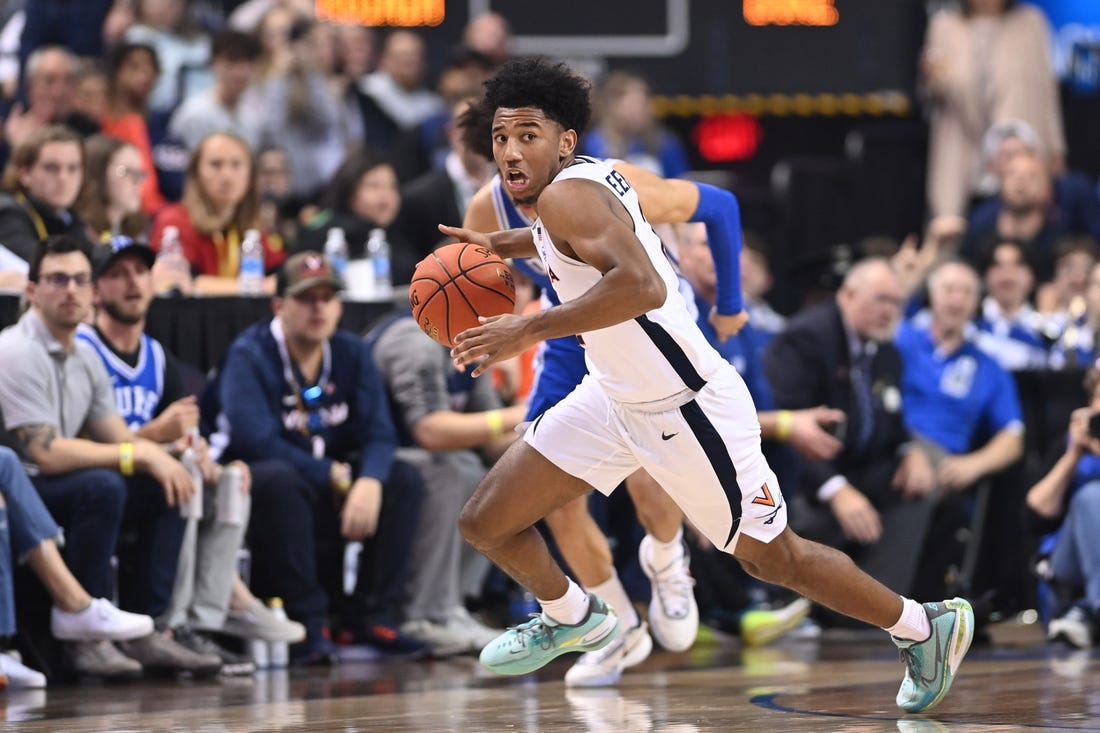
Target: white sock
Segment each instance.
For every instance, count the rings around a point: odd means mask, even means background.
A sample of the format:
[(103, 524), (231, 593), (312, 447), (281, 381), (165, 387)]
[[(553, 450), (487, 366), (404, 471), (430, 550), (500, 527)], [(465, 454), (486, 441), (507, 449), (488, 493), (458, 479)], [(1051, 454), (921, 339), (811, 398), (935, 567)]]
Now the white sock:
[(922, 605), (909, 598), (903, 597), (903, 609), (899, 620), (892, 626), (884, 629), (894, 637), (900, 639), (916, 641), (924, 641), (930, 637), (931, 631), (929, 618)]
[(610, 578), (602, 583), (586, 588), (588, 592), (602, 599), (615, 611), (623, 625), (623, 628), (633, 628), (639, 624), (639, 617), (624, 588), (614, 568), (612, 568)]
[(589, 602), (588, 596), (583, 589), (568, 577), (569, 586), (562, 597), (552, 600), (537, 599), (545, 614), (558, 623), (565, 625), (577, 625), (588, 616)]
[(661, 570), (682, 559), (684, 554), (683, 537), (683, 531), (682, 526), (670, 542), (661, 542), (651, 535), (649, 535), (651, 541), (649, 562), (654, 569)]

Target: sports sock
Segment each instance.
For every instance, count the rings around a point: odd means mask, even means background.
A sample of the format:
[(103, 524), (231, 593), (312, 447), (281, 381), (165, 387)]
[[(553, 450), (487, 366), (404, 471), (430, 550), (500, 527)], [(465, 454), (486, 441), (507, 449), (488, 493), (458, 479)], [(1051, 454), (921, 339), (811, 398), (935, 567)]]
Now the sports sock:
[(682, 526), (670, 542), (661, 542), (649, 534), (651, 542), (648, 561), (654, 569), (661, 570), (682, 559), (684, 554), (683, 537), (683, 531)]
[(605, 601), (617, 614), (624, 629), (634, 628), (639, 622), (639, 617), (624, 588), (614, 568), (612, 568), (610, 578), (604, 582), (586, 589), (590, 593)]
[(568, 579), (569, 586), (565, 594), (561, 598), (550, 600), (537, 599), (545, 614), (558, 623), (566, 625), (576, 625), (587, 617), (589, 605), (588, 594), (570, 578)]
[(894, 637), (899, 639), (917, 641), (923, 641), (929, 638), (931, 634), (931, 630), (929, 618), (922, 605), (909, 598), (903, 597), (903, 609), (899, 620), (892, 626), (884, 629)]

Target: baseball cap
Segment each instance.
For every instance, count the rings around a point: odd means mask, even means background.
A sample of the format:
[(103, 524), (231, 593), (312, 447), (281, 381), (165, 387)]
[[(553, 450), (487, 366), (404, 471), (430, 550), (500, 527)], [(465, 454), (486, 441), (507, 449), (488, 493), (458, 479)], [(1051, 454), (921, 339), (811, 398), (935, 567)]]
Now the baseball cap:
[(344, 283), (334, 270), (330, 262), (321, 253), (314, 251), (304, 251), (290, 257), (279, 271), (277, 281), (277, 295), (281, 297), (297, 295), (317, 285), (328, 285), (337, 290), (343, 290)]
[(95, 247), (92, 258), (94, 278), (98, 279), (113, 263), (126, 256), (134, 256), (140, 258), (148, 267), (152, 268), (156, 259), (156, 254), (148, 245), (146, 241), (140, 239), (136, 240), (129, 237), (118, 235)]

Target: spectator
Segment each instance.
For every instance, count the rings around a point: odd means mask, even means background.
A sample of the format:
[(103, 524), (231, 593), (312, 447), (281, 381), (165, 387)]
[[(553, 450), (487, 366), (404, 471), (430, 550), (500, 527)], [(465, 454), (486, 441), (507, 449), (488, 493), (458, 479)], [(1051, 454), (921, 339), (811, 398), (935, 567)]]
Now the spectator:
[(1038, 8), (1010, 0), (964, 0), (961, 10), (943, 10), (930, 18), (920, 62), (921, 79), (931, 106), (931, 117), (927, 193), (932, 217), (965, 215), (980, 178), (982, 136), (991, 125), (1008, 120), (1024, 120), (1035, 130), (1050, 160), (1049, 173), (1063, 168), (1065, 145), (1057, 88), (1052, 67), (1048, 25)]
[(81, 136), (87, 136), (99, 131), (98, 120), (88, 118), (74, 110), (73, 103), (80, 66), (80, 61), (71, 51), (63, 47), (47, 46), (36, 51), (27, 61), (25, 68), (27, 91), (27, 107), (18, 103), (13, 106), (4, 122), (4, 137), (10, 147), (15, 148), (34, 131), (48, 125), (64, 125), (74, 130)]
[(640, 75), (624, 71), (612, 71), (601, 86), (597, 97), (597, 124), (582, 138), (579, 148), (583, 153), (596, 157), (620, 159), (647, 169), (663, 177), (679, 177), (689, 170), (687, 154), (682, 142), (656, 118), (652, 108), (651, 92), (647, 81)]
[(330, 77), (330, 87), (334, 98), (342, 105), (346, 136), (350, 146), (355, 141), (365, 141), (363, 110), (361, 101), (363, 96), (359, 89), (361, 81), (374, 69), (374, 31), (366, 26), (354, 24), (341, 24), (334, 27), (336, 50), (335, 74)]
[(102, 242), (119, 235), (131, 238), (143, 238), (148, 231), (149, 221), (141, 211), (141, 184), (148, 175), (142, 165), (140, 151), (130, 143), (104, 135), (97, 135), (88, 139), (85, 145), (85, 168), (84, 185), (74, 209), (87, 226), (90, 241)]
[(108, 71), (109, 93), (109, 106), (107, 114), (100, 120), (104, 134), (129, 142), (141, 152), (141, 165), (146, 175), (142, 182), (141, 195), (143, 212), (151, 216), (166, 203), (160, 192), (152, 152), (152, 143), (146, 117), (148, 100), (161, 69), (155, 51), (151, 46), (131, 43), (124, 43), (115, 47), (111, 54)]
[(230, 15), (228, 23), (229, 27), (235, 30), (248, 33), (254, 33), (258, 31), (262, 20), (272, 8), (285, 8), (301, 16), (310, 17), (314, 11), (314, 3), (310, 0), (246, 0), (235, 7)]
[(380, 228), (386, 231), (391, 251), (392, 278), (394, 283), (410, 283), (417, 262), (434, 248), (436, 241), (411, 243), (405, 241), (396, 223), (401, 206), (401, 201), (396, 174), (389, 159), (372, 150), (364, 150), (351, 155), (336, 173), (322, 201), (324, 209), (305, 224), (299, 234), (299, 249), (321, 250), (328, 228), (339, 227), (344, 229), (351, 259), (367, 258), (366, 244), (372, 230)]
[(769, 251), (766, 241), (755, 232), (744, 232), (742, 237), (741, 262), (741, 284), (747, 311), (750, 317), (750, 324), (760, 337), (759, 346), (763, 347), (785, 328), (786, 318), (776, 312), (765, 299), (774, 282), (769, 262)]
[(490, 59), (495, 66), (499, 66), (512, 56), (512, 34), (507, 20), (500, 13), (488, 12), (477, 16), (469, 21), (464, 30), (463, 37), (465, 45), (474, 51), (483, 55)]
[[(398, 225), (402, 233), (400, 238), (425, 254), (444, 239), (437, 227), (438, 223), (462, 221), (470, 201), (476, 193), (494, 175), (495, 167), (487, 160), (464, 145), (461, 132), (454, 124), (448, 124), (448, 137), (450, 145), (443, 168), (427, 172), (402, 187)], [(461, 101), (453, 110), (456, 119), (469, 104)]]
[(791, 319), (765, 352), (765, 366), (777, 408), (792, 410), (822, 405), (842, 410), (848, 417), (841, 434), (844, 448), (833, 460), (804, 460), (794, 501), (802, 502), (791, 514), (811, 537), (850, 552), (860, 567), (897, 592), (907, 594), (913, 586), (933, 507), (927, 497), (934, 488), (932, 470), (925, 452), (912, 444), (901, 409), (902, 360), (891, 339), (903, 299), (900, 281), (885, 259), (870, 259), (857, 263), (847, 274), (835, 300), (814, 306)]
[(307, 637), (293, 653), (303, 663), (327, 663), (335, 652), (327, 633), (328, 597), (320, 579), (339, 575), (338, 569), (344, 541), (364, 541), (352, 607), (345, 622), (354, 637), (394, 652), (424, 652), (423, 645), (400, 634), (401, 608), (422, 491), (421, 480), (414, 467), (395, 459), (396, 439), (382, 381), (361, 338), (336, 328), (343, 309), (337, 292), (342, 286), (325, 258), (314, 252), (302, 252), (289, 259), (280, 271), (272, 321), (254, 325), (239, 336), (228, 351), (217, 387), (222, 423), (228, 430), (227, 456), (248, 461), (253, 473), (253, 512), (248, 535), (253, 554), (252, 585), (260, 595), (283, 597), (288, 615), (306, 626)]
[[(112, 386), (98, 355), (75, 336), (78, 325), (87, 317), (92, 298), (92, 271), (89, 244), (69, 236), (55, 236), (39, 242), (31, 264), (27, 294), (31, 307), (16, 324), (0, 333), (0, 353), (6, 354), (5, 367), (0, 373), (0, 405), (7, 436), (34, 470), (32, 481), (50, 511), (66, 529), (66, 559), (75, 576), (93, 597), (107, 597), (112, 591), (111, 555), (119, 554), (119, 594), (121, 606), (156, 618), (165, 611), (170, 600), (184, 527), (177, 506), (194, 492), (190, 476), (183, 466), (153, 442), (135, 436), (116, 412)], [(193, 654), (159, 631), (116, 647), (104, 642), (78, 642), (67, 647), (69, 665), (77, 674), (132, 674), (139, 670), (185, 672), (195, 676), (214, 675), (221, 667), (220, 659)], [(122, 525), (137, 538), (135, 542), (116, 546)]]
[(1047, 474), (1030, 489), (1026, 496), (1027, 516), (1031, 531), (1040, 538), (1039, 556), (1048, 558), (1054, 583), (1067, 597), (1055, 611), (1056, 616), (1048, 623), (1047, 634), (1049, 639), (1063, 641), (1075, 647), (1088, 649), (1093, 646), (1097, 620), (1100, 616), (1100, 559), (1096, 537), (1100, 527), (1097, 520), (1100, 503), (1100, 443), (1093, 425), (1100, 410), (1100, 372), (1094, 367), (1087, 372), (1085, 386), (1090, 399), (1087, 406), (1074, 411), (1070, 419), (1066, 449)]
[(147, 45), (153, 48), (160, 63), (161, 73), (148, 100), (148, 110), (154, 116), (168, 116), (189, 93), (206, 86), (211, 50), (210, 38), (198, 28), (185, 0), (138, 0), (135, 9), (135, 23), (125, 30), (124, 39), (126, 43)]
[(212, 87), (187, 97), (172, 116), (168, 126), (169, 134), (193, 151), (203, 139), (216, 132), (232, 133), (244, 139), (250, 149), (257, 149), (261, 141), (261, 131), (265, 110), (252, 86), (256, 78), (258, 60), (261, 54), (259, 43), (253, 36), (235, 31), (224, 31), (214, 36), (211, 49), (211, 66), (215, 81)]
[(73, 210), (83, 179), (84, 156), (81, 138), (72, 131), (60, 126), (49, 126), (36, 131), (17, 146), (8, 162), (0, 186), (4, 192), (0, 196), (0, 243), (22, 260), (30, 262), (38, 242), (51, 235), (67, 234), (87, 243), (85, 226)]
[(1070, 320), (1055, 343), (1052, 347), (1051, 366), (1055, 368), (1086, 368), (1093, 365), (1100, 353), (1100, 263), (1093, 265), (1089, 273), (1081, 313), (1070, 312)]
[[(187, 169), (184, 196), (182, 202), (164, 207), (156, 217), (151, 237), (154, 247), (158, 249), (165, 226), (177, 227), (184, 254), (195, 273), (194, 292), (201, 294), (234, 294), (239, 291), (238, 280), (241, 242), (246, 232), (259, 226), (259, 201), (254, 163), (246, 141), (230, 133), (214, 133), (205, 138), (192, 153)], [(280, 240), (273, 240), (261, 233), (265, 254), (265, 269), (271, 273), (286, 258)], [(273, 290), (274, 278), (269, 276), (265, 282), (265, 293)]]
[(257, 173), (257, 186), (261, 201), (259, 218), (261, 232), (267, 232), (270, 238), (278, 237), (286, 249), (286, 243), (293, 243), (297, 241), (298, 224), (297, 219), (303, 203), (292, 195), (291, 185), (292, 171), (289, 158), (284, 150), (270, 145), (260, 150), (256, 157)]
[(974, 344), (983, 352), (994, 359), (1004, 370), (1045, 369), (1049, 363), (1049, 342), (1044, 330), (1044, 320), (1030, 304), (1029, 299), (1036, 282), (1023, 245), (1013, 241), (1003, 241), (996, 246), (983, 268), (985, 285), (988, 295), (983, 299), (976, 321), (977, 331), (974, 335)]
[(1085, 235), (1071, 235), (1060, 242), (1056, 248), (1053, 281), (1039, 288), (1036, 297), (1036, 306), (1038, 311), (1048, 318), (1053, 332), (1060, 333), (1066, 326), (1083, 313), (1089, 273), (1100, 256), (1100, 248), (1092, 237)]
[(384, 149), (395, 142), (401, 132), (413, 130), (421, 123), (446, 108), (437, 94), (425, 87), (426, 57), (423, 39), (415, 31), (398, 29), (392, 31), (384, 40), (377, 70), (367, 76), (360, 87), (365, 96), (364, 103), (375, 106), (377, 114), (365, 114), (365, 136), (370, 145)]
[(477, 597), (490, 565), (462, 540), (458, 530), (458, 518), (462, 508), (486, 473), (486, 462), (497, 459), (516, 437), (515, 428), (525, 418), (525, 405), (503, 408), (488, 375), (475, 379), (454, 369), (447, 349), (423, 337), (415, 320), (408, 313), (388, 319), (368, 336), (373, 358), (385, 383), (398, 431), (399, 457), (415, 466), (423, 477), (425, 493), (418, 525), (410, 531), (413, 537), (405, 623), (402, 632), (427, 644), (433, 656), (478, 652), (501, 632), (480, 624), (467, 613), (462, 593)]
[[(63, 538), (62, 533), (34, 488), (15, 453), (7, 447), (0, 447), (0, 639), (13, 636), (16, 629), (12, 560), (29, 566), (45, 587), (52, 599), (51, 630), (57, 639), (93, 641), (128, 640), (143, 637), (153, 632), (153, 620), (147, 616), (120, 611), (103, 597), (93, 599), (71, 572), (58, 549)], [(0, 651), (0, 675), (6, 675), (9, 685), (15, 687), (45, 687), (45, 676), (24, 666), (17, 658)]]
[(108, 111), (109, 98), (107, 73), (100, 62), (86, 60), (81, 66), (76, 78), (74, 95), (72, 101), (72, 109), (73, 113), (96, 123), (106, 115)]

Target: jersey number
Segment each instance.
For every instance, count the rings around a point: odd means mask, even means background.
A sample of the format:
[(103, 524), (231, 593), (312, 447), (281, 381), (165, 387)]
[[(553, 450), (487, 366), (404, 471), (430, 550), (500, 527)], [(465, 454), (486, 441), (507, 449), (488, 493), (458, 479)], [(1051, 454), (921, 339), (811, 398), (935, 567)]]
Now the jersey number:
[(613, 170), (604, 178), (608, 184), (618, 195), (623, 196), (630, 190), (630, 185), (622, 175), (617, 170)]

